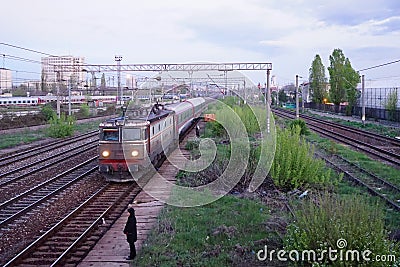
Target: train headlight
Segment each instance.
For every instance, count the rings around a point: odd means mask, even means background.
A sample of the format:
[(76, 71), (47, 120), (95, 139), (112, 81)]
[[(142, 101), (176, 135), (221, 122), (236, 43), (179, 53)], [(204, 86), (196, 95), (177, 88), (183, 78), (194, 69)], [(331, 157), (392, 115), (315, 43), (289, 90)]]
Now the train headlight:
[(105, 157), (105, 158), (110, 156), (110, 152), (106, 150), (105, 149), (102, 153), (102, 156)]
[(133, 157), (137, 157), (139, 154), (140, 153), (136, 150), (133, 150), (131, 153), (131, 154)]

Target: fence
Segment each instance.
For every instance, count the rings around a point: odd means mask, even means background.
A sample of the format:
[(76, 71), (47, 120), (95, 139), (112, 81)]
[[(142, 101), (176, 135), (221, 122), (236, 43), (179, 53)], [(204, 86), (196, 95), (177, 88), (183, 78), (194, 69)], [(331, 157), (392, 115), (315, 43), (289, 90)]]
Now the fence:
[[(390, 111), (386, 109), (380, 108), (376, 108), (366, 107), (365, 109), (366, 119), (370, 118), (377, 120), (388, 120), (393, 121), (400, 122), (400, 110), (398, 109), (394, 111)], [(324, 104), (316, 103), (310, 102), (312, 103), (305, 103), (305, 108), (315, 109), (326, 112), (335, 113), (346, 114), (346, 106), (340, 105), (342, 106), (336, 106), (328, 104)], [(361, 117), (362, 113), (362, 107), (358, 106), (354, 106), (352, 111), (352, 115), (355, 116)]]

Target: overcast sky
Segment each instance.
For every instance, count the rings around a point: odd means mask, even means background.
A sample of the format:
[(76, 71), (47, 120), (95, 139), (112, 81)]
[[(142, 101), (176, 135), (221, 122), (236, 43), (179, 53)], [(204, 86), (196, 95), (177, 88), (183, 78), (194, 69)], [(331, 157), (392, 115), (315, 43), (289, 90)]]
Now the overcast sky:
[[(357, 70), (400, 59), (400, 0), (371, 1), (367, 0), (339, 0), (333, 1), (311, 0), (205, 0), (198, 1), (169, 0), (115, 0), (111, 1), (101, 0), (91, 1), (73, 0), (65, 1), (43, 0), (15, 0), (2, 2), (0, 20), (0, 42), (16, 45), (56, 55), (72, 55), (85, 57), (86, 63), (99, 64), (114, 64), (114, 55), (123, 55), (122, 64), (145, 63), (236, 62), (271, 62), (273, 66), (272, 74), (276, 75), (278, 84), (283, 85), (294, 82), (294, 78), (297, 73), (307, 79), (310, 66), (315, 55), (319, 54), (323, 60), (325, 67), (329, 67), (329, 56), (335, 48), (340, 48), (350, 60), (353, 67)], [(388, 66), (364, 72), (366, 79), (378, 81), (381, 86), (400, 85), (400, 62)], [(40, 71), (40, 65), (13, 61), (6, 59), (1, 62), (1, 67), (26, 71)], [(10, 54), (32, 59), (40, 60), (41, 55), (27, 52), (0, 45), (0, 54)], [(261, 72), (248, 74), (255, 83), (265, 82), (265, 74)], [(22, 72), (17, 75), (23, 76)]]

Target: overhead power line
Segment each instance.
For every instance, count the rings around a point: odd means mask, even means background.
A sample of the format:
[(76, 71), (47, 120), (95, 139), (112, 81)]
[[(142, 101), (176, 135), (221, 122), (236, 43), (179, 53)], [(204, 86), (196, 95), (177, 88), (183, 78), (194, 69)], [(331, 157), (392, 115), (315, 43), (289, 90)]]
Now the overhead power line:
[(400, 62), (400, 60), (396, 60), (394, 61), (393, 61), (386, 63), (370, 67), (359, 70), (357, 71), (359, 72), (368, 70), (381, 67), (388, 65), (394, 64)]
[(30, 63), (41, 64), (41, 62), (39, 61), (26, 58), (22, 57), (14, 56), (13, 55), (1, 54), (3, 57), (3, 61), (5, 57), (6, 58), (12, 60), (21, 61)]
[(40, 54), (50, 56), (54, 56), (54, 55), (42, 52), (35, 50), (22, 47), (6, 43), (0, 42), (0, 45), (3, 45), (19, 49), (31, 52)]

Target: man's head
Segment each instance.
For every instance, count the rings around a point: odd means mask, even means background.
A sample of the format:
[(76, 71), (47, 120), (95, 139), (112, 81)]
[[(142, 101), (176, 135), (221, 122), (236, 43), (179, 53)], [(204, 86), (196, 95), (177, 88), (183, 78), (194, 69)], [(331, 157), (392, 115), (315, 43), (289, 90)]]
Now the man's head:
[(133, 205), (128, 205), (128, 211), (130, 214), (134, 214), (135, 212), (134, 207), (133, 209)]

